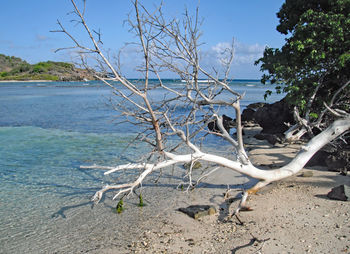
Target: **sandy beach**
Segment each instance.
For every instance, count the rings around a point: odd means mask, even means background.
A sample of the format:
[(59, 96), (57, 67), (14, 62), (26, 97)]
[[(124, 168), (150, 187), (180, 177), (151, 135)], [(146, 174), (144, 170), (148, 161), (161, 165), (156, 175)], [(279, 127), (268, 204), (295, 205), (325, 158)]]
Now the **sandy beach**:
[[(220, 169), (203, 181), (199, 187), (189, 193), (183, 192), (173, 196), (169, 201), (169, 206), (159, 211), (158, 215), (148, 221), (146, 220), (139, 229), (138, 237), (122, 248), (99, 249), (97, 253), (350, 253), (350, 202), (332, 200), (328, 199), (326, 195), (332, 188), (341, 184), (350, 185), (350, 178), (328, 170), (323, 167), (304, 168), (298, 175), (269, 185), (256, 195), (249, 197), (249, 205), (254, 211), (241, 212), (239, 217), (243, 225), (234, 217), (229, 216), (237, 206), (239, 201), (225, 200), (224, 195), (231, 178), (238, 174), (226, 169)], [(254, 163), (266, 168), (285, 164), (293, 157), (298, 150), (300, 145), (281, 145), (273, 146), (264, 141), (259, 141), (251, 137), (258, 130), (248, 131), (246, 138), (247, 148)], [(216, 215), (206, 216), (196, 220), (178, 211), (178, 208), (198, 204), (209, 204), (215, 206), (217, 211)], [(239, 186), (229, 186), (237, 188), (231, 192), (233, 198), (239, 191)], [(312, 176), (307, 177), (302, 176), (303, 172), (312, 172)], [(247, 180), (243, 175), (242, 182)]]

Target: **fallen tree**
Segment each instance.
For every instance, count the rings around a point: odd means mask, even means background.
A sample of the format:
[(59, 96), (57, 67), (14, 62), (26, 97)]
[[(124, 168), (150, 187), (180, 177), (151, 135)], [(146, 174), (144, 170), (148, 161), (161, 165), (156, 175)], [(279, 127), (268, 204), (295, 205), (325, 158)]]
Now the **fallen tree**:
[[(91, 70), (87, 63), (86, 56), (96, 55), (96, 61), (100, 70), (93, 74), (104, 83), (113, 89), (115, 96), (114, 107), (120, 111), (120, 117), (140, 128), (137, 139), (147, 143), (150, 149), (149, 154), (143, 161), (138, 161), (135, 157), (135, 162), (117, 166), (105, 166), (101, 165), (81, 166), (81, 168), (96, 168), (106, 170), (105, 175), (124, 170), (141, 169), (141, 173), (134, 181), (105, 186), (94, 195), (92, 201), (99, 202), (106, 191), (117, 190), (114, 199), (130, 194), (141, 185), (145, 178), (153, 172), (177, 164), (191, 163), (187, 173), (188, 179), (188, 190), (195, 185), (192, 176), (192, 168), (196, 161), (202, 161), (238, 172), (258, 180), (258, 184), (243, 192), (241, 204), (236, 212), (244, 206), (248, 195), (254, 193), (271, 182), (280, 180), (295, 174), (301, 170), (307, 162), (320, 148), (345, 134), (350, 128), (350, 115), (348, 111), (336, 108), (337, 104), (326, 105), (328, 114), (332, 114), (335, 119), (327, 128), (308, 142), (290, 163), (278, 169), (270, 170), (259, 169), (252, 164), (244, 147), (242, 130), (240, 100), (245, 96), (236, 92), (229, 86), (227, 81), (234, 54), (233, 44), (221, 53), (222, 72), (215, 70), (209, 72), (202, 67), (200, 59), (200, 23), (198, 9), (193, 17), (186, 11), (182, 20), (176, 19), (165, 19), (161, 7), (150, 13), (145, 7), (136, 0), (134, 1), (135, 15), (134, 19), (129, 18), (130, 27), (139, 39), (138, 44), (143, 56), (143, 64), (139, 67), (144, 79), (140, 82), (134, 82), (124, 77), (117, 65), (113, 65), (102, 47), (100, 34), (90, 29), (85, 20), (85, 5), (82, 13), (74, 0), (71, 0), (74, 8), (73, 14), (77, 18), (76, 22), (85, 30), (90, 39), (91, 46), (83, 45), (59, 22), (60, 29), (56, 31), (66, 34), (74, 44), (70, 49), (77, 49), (85, 67)], [(224, 139), (233, 149), (233, 153), (227, 157), (217, 154), (205, 152), (206, 139), (207, 135), (215, 135)], [(224, 124), (221, 109), (232, 108), (236, 114), (236, 138), (230, 135)], [(181, 85), (174, 87), (168, 85), (162, 81), (160, 73), (164, 70), (171, 71), (184, 81)], [(206, 126), (213, 122), (219, 131), (212, 131)], [(178, 106), (187, 109), (181, 114), (174, 114)], [(157, 77), (158, 81), (156, 85), (150, 83), (150, 75)], [(340, 98), (345, 89), (334, 92), (334, 97)], [(215, 168), (202, 172), (205, 176), (214, 172)], [(106, 73), (113, 73), (113, 78), (105, 79)], [(154, 91), (161, 91), (158, 96), (154, 96)], [(163, 98), (158, 98), (161, 93)]]

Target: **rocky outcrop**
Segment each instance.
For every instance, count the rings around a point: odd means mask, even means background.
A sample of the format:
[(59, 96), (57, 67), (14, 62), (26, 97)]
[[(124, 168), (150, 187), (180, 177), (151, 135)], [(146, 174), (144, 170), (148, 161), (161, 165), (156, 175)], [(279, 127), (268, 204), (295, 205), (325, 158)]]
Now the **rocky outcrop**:
[(307, 167), (318, 166), (322, 166), (327, 167), (329, 171), (339, 172), (345, 176), (350, 169), (350, 146), (343, 143), (336, 146), (327, 145), (316, 153), (309, 161), (305, 166)]
[(254, 122), (254, 115), (256, 111), (254, 109), (250, 108), (245, 108), (247, 109), (244, 109), (241, 115), (241, 118), (242, 122)]
[(262, 107), (258, 108), (254, 114), (254, 120), (263, 128), (262, 133), (273, 134), (280, 134), (285, 132), (288, 128), (287, 123), (294, 124), (294, 120), (291, 106), (286, 103), (285, 98), (280, 101), (276, 102), (272, 104), (266, 104)]
[(272, 104), (262, 103), (254, 103), (247, 106), (247, 108), (243, 110), (241, 118), (244, 126), (245, 125), (253, 123), (258, 124), (263, 128), (261, 132), (255, 136), (256, 139), (263, 140), (267, 140), (271, 144), (282, 143), (284, 138), (283, 134), (288, 128), (287, 123), (294, 124), (293, 114), (290, 106), (283, 100), (276, 102)]

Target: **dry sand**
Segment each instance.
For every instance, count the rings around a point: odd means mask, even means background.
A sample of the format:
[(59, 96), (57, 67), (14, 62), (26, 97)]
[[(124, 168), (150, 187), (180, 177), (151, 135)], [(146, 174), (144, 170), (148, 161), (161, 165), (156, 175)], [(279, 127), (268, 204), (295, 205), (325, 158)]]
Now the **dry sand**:
[[(224, 200), (224, 193), (232, 177), (237, 177), (236, 173), (226, 169), (220, 169), (206, 179), (202, 185), (190, 192), (177, 195), (169, 202), (169, 207), (159, 212), (156, 218), (145, 222), (139, 229), (139, 237), (123, 248), (99, 250), (99, 253), (350, 253), (350, 202), (330, 200), (326, 196), (330, 189), (341, 184), (350, 185), (350, 176), (342, 176), (335, 172), (329, 172), (326, 168), (318, 167), (304, 169), (297, 175), (267, 186), (258, 195), (250, 196), (248, 204), (255, 210), (248, 212), (241, 212), (239, 217), (243, 224), (242, 226), (235, 217), (229, 219), (229, 216), (238, 204), (238, 199), (232, 203)], [(255, 164), (266, 168), (270, 165), (277, 166), (287, 163), (299, 149), (299, 145), (280, 146), (274, 147), (264, 141), (260, 141), (250, 138), (255, 133), (248, 131), (247, 146), (252, 160)], [(210, 204), (216, 206), (217, 214), (195, 220), (177, 210), (178, 208), (196, 204)], [(311, 171), (313, 176), (309, 177), (301, 177), (301, 173)], [(234, 191), (232, 191), (232, 196), (239, 192), (239, 184)], [(242, 183), (248, 179), (242, 176)]]

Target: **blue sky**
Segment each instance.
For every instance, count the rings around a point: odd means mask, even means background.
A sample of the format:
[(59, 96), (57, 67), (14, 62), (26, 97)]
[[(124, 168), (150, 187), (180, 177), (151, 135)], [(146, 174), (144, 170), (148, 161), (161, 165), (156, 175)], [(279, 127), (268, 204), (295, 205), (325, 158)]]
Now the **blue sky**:
[[(235, 39), (235, 57), (232, 67), (231, 78), (260, 78), (261, 74), (258, 67), (253, 62), (261, 56), (265, 46), (274, 47), (281, 47), (284, 43), (284, 36), (276, 32), (277, 19), (276, 14), (284, 1), (280, 0), (201, 0), (200, 5), (200, 16), (204, 18), (202, 28), (203, 34), (201, 41), (205, 43), (202, 50), (207, 52), (207, 59), (203, 61), (212, 62), (216, 51)], [(69, 21), (73, 17), (66, 14), (72, 10), (71, 0), (13, 0), (11, 1), (3, 1), (0, 12), (0, 53), (20, 57), (31, 63), (50, 60), (57, 61), (72, 61), (69, 52), (54, 53), (55, 49), (73, 45), (62, 33), (53, 33), (49, 32), (58, 28), (56, 23), (58, 19), (71, 28), (72, 33), (83, 38), (80, 33)], [(89, 25), (96, 30), (101, 29), (104, 46), (113, 52), (119, 49), (127, 42), (135, 40), (134, 36), (128, 32), (128, 27), (122, 23), (127, 19), (127, 15), (132, 12), (132, 3), (128, 0), (87, 0), (86, 18)], [(199, 2), (192, 0), (164, 0), (164, 14), (171, 17), (180, 17), (186, 7), (191, 13)], [(124, 58), (125, 62), (123, 66), (126, 75), (130, 77), (137, 75), (133, 69), (132, 53)], [(144, 5), (151, 7), (157, 5), (158, 0), (144, 0)]]

